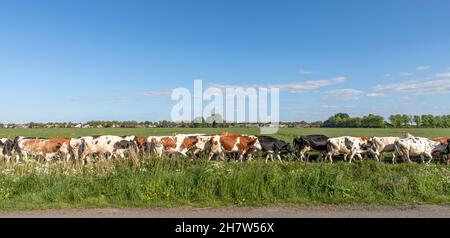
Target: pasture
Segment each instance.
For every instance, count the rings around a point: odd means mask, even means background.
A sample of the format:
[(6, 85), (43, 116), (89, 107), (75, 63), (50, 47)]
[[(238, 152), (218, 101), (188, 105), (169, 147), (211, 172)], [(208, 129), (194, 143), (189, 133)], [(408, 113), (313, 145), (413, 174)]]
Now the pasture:
[[(198, 207), (221, 206), (301, 205), (344, 204), (396, 205), (405, 204), (450, 204), (450, 166), (443, 164), (401, 164), (377, 163), (373, 161), (358, 161), (352, 164), (340, 162), (334, 164), (322, 163), (301, 163), (297, 161), (290, 161), (282, 164), (276, 161), (267, 163), (259, 159), (242, 163), (218, 161), (208, 161), (201, 159), (191, 161), (185, 158), (167, 158), (145, 157), (139, 167), (132, 166), (131, 161), (101, 161), (85, 166), (78, 164), (64, 164), (59, 162), (18, 164), (0, 164), (0, 210), (60, 208), (129, 207), (174, 207), (189, 206)], [(49, 137), (75, 137), (98, 134), (147, 136), (152, 135), (169, 135), (173, 133), (205, 133), (212, 134), (226, 131), (235, 133), (258, 134), (258, 129), (204, 128), (206, 129), (0, 129), (0, 137), (30, 136)], [(407, 132), (419, 136), (429, 137), (450, 136), (450, 129), (281, 129), (275, 137), (291, 142), (295, 135), (316, 134), (324, 134), (330, 136), (377, 136), (402, 135)]]

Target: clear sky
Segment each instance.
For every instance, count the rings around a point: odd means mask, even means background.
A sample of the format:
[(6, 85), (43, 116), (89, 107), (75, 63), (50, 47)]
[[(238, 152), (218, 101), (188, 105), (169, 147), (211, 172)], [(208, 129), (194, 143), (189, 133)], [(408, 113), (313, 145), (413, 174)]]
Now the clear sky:
[(339, 111), (358, 116), (373, 113), (386, 116), (392, 113), (421, 114), (450, 114), (450, 0), (381, 0), (363, 1), (357, 0), (265, 1), (194, 0), (134, 1), (87, 0), (45, 1), (2, 0), (0, 4), (0, 68), (1, 102), (0, 122), (24, 122), (108, 120), (154, 120), (170, 119), (170, 110), (175, 103), (165, 93), (172, 88), (183, 87), (192, 88), (194, 79), (202, 79), (205, 84), (253, 86), (277, 85), (281, 88), (280, 113), (282, 120), (322, 120)]

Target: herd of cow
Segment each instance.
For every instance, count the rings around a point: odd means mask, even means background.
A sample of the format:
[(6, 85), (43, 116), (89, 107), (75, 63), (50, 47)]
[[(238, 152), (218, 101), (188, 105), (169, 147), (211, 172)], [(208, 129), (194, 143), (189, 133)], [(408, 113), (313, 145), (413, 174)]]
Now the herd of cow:
[(387, 152), (392, 153), (393, 157), (392, 161), (394, 164), (397, 157), (410, 162), (412, 157), (420, 157), (421, 161), (431, 162), (433, 158), (437, 158), (446, 155), (445, 161), (450, 151), (450, 138), (432, 138), (416, 137), (409, 134), (402, 137), (356, 137), (346, 136), (334, 138), (330, 138), (324, 135), (308, 135), (295, 137), (292, 144), (269, 136), (259, 136), (236, 134), (222, 133), (217, 135), (195, 134), (181, 134), (169, 136), (152, 136), (146, 137), (101, 135), (103, 136), (89, 136), (78, 138), (37, 138), (17, 137), (13, 140), (5, 138), (0, 138), (0, 160), (8, 163), (13, 159), (16, 163), (22, 161), (28, 161), (33, 158), (38, 160), (42, 158), (46, 161), (57, 159), (86, 163), (91, 162), (93, 158), (120, 159), (131, 159), (138, 163), (140, 158), (146, 155), (156, 155), (161, 157), (172, 156), (190, 156), (195, 159), (201, 156), (207, 156), (210, 160), (216, 157), (224, 161), (226, 153), (231, 158), (235, 158), (240, 161), (251, 160), (254, 154), (260, 152), (266, 160), (276, 158), (281, 161), (284, 156), (297, 156), (302, 161), (308, 161), (310, 152), (319, 152), (319, 161), (324, 159), (333, 162), (333, 156), (344, 156), (345, 160), (351, 163), (354, 158), (361, 160), (365, 157), (369, 157), (378, 161), (382, 160), (383, 153)]

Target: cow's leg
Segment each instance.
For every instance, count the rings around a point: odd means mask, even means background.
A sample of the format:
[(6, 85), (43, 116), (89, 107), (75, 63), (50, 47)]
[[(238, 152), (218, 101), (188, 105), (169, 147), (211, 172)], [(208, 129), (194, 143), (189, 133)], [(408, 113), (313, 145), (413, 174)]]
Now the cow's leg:
[(283, 162), (280, 155), (278, 153), (277, 156), (277, 158), (282, 164)]
[(214, 152), (210, 152), (208, 160), (211, 160), (215, 153)]
[(238, 161), (243, 162), (243, 159), (245, 152), (243, 153), (239, 153)]
[(47, 163), (48, 162), (51, 160), (52, 156), (47, 154), (44, 154), (43, 157)]
[(327, 153), (327, 154), (325, 158), (325, 163), (328, 159), (329, 160), (331, 164), (333, 162), (332, 157), (332, 152), (331, 152)]
[(270, 153), (267, 153), (266, 156), (265, 163), (267, 163), (270, 156)]
[(305, 152), (301, 151), (300, 151), (299, 155), (300, 153), (299, 159), (300, 157), (300, 162), (303, 162), (304, 160), (304, 156), (305, 158), (304, 153)]
[[(357, 153), (359, 154), (356, 154), (356, 155), (361, 162), (363, 160), (363, 156), (362, 158), (361, 154)], [(367, 156), (366, 154), (365, 156)]]
[(425, 153), (425, 155), (428, 159), (427, 164), (430, 164), (433, 159), (433, 155), (432, 157), (431, 153)]
[(409, 163), (413, 163), (412, 162), (410, 158), (409, 151), (404, 154), (406, 155), (404, 155)]

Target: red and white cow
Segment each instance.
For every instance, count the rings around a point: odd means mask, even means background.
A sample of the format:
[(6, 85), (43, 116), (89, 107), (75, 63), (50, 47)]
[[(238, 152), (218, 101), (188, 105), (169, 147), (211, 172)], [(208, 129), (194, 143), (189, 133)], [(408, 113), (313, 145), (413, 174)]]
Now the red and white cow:
[(180, 134), (172, 136), (150, 136), (147, 140), (150, 146), (151, 152), (159, 156), (174, 155), (180, 155), (187, 156), (187, 152), (193, 149), (198, 140), (197, 137), (200, 134)]
[(15, 139), (15, 144), (17, 152), (17, 157), (16, 161), (20, 157), (27, 161), (28, 161), (28, 156), (39, 157), (43, 157), (47, 161), (49, 161), (57, 155), (62, 155), (65, 161), (68, 161), (69, 158), (74, 157), (72, 148), (70, 145), (70, 138), (52, 138), (48, 139), (40, 138), (31, 138), (19, 137)]
[(220, 157), (223, 161), (225, 153), (229, 153), (236, 152), (238, 155), (238, 160), (243, 162), (243, 158), (247, 153), (249, 161), (251, 158), (251, 153), (255, 150), (260, 150), (262, 149), (258, 139), (256, 136), (245, 135), (235, 134), (221, 133), (223, 134), (212, 136), (211, 139), (211, 147), (209, 159), (210, 161), (215, 154), (219, 154)]

